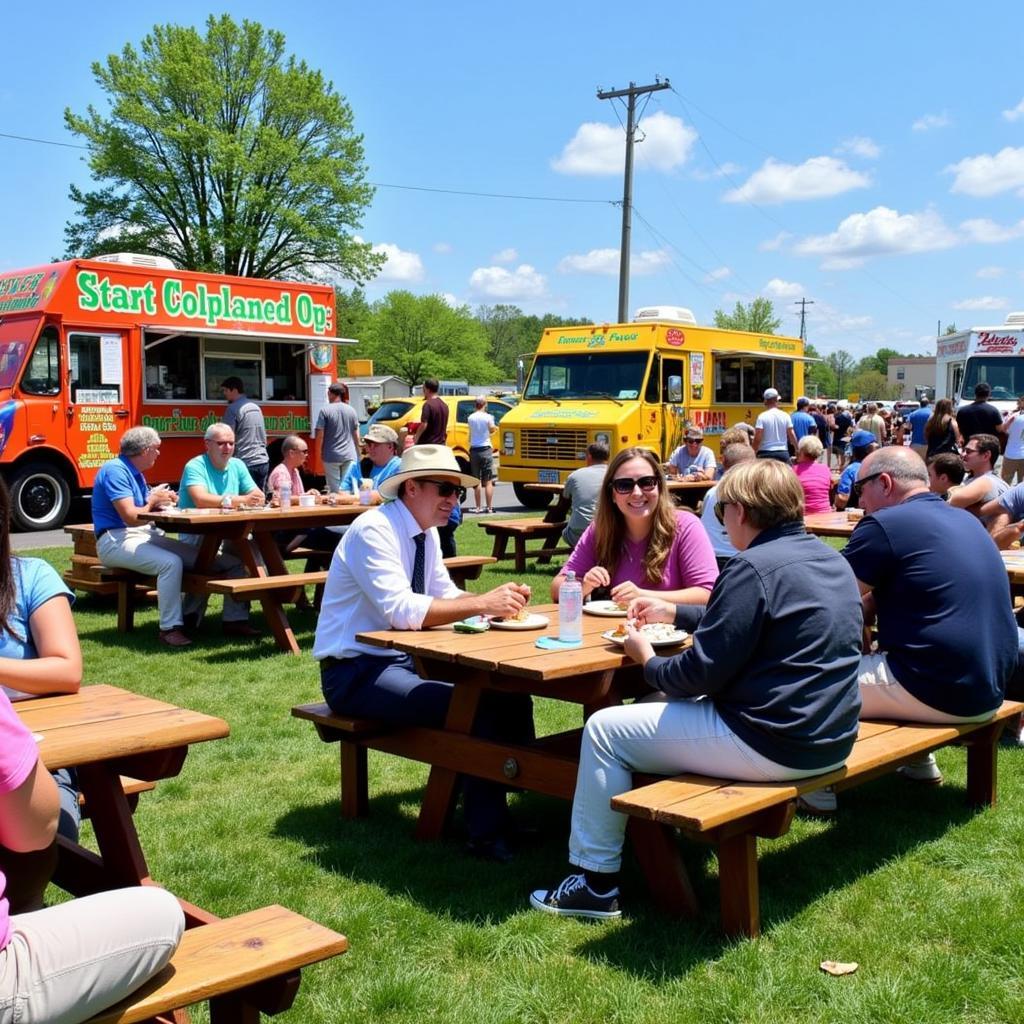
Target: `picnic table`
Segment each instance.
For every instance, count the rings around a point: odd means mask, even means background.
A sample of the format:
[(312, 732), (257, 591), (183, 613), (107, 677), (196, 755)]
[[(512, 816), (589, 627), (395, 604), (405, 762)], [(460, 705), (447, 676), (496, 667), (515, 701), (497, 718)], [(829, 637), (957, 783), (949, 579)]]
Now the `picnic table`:
[(846, 510), (806, 514), (803, 519), (807, 531), (821, 537), (849, 537), (861, 519), (849, 520)]
[[(191, 744), (227, 737), (230, 728), (223, 720), (107, 685), (91, 685), (74, 694), (17, 700), (12, 703), (21, 721), (38, 739), (40, 757), (47, 770), (75, 767), (100, 853), (99, 857), (78, 844), (59, 837), (58, 884), (76, 896), (150, 882), (150, 875), (121, 775), (152, 782), (179, 775)], [(195, 907), (183, 905), (190, 923), (206, 922), (210, 917)]]
[[(208, 577), (206, 587), (210, 593), (230, 594), (240, 600), (259, 600), (278, 647), (293, 654), (301, 653), (283, 606), (286, 601), (293, 600), (298, 587), (319, 582), (321, 573), (290, 574), (274, 536), (279, 531), (299, 531), (313, 528), (348, 524), (370, 507), (353, 504), (293, 506), (286, 509), (257, 506), (223, 511), (219, 509), (170, 509), (139, 514), (140, 520), (154, 524), (169, 532), (197, 534), (203, 538), (192, 574)], [(249, 576), (242, 579), (219, 579), (213, 568), (220, 546), (229, 541), (242, 560)]]

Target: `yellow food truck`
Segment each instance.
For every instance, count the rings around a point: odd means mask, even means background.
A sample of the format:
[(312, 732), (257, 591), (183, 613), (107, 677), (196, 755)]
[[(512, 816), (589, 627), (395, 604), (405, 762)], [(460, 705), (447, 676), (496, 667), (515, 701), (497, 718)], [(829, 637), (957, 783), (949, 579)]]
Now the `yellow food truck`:
[(763, 390), (774, 386), (781, 394), (780, 406), (791, 412), (804, 387), (804, 344), (800, 339), (699, 326), (682, 310), (672, 307), (669, 320), (658, 310), (641, 310), (635, 323), (545, 329), (530, 367), (521, 402), (504, 416), (499, 428), (500, 480), (513, 483), (518, 501), (530, 508), (544, 507), (551, 495), (525, 489), (527, 483), (563, 483), (569, 473), (583, 465), (585, 449), (591, 441), (606, 441), (612, 455), (629, 446), (645, 446), (668, 458), (689, 425), (700, 427), (706, 435), (720, 434), (742, 420), (752, 424), (763, 407)]

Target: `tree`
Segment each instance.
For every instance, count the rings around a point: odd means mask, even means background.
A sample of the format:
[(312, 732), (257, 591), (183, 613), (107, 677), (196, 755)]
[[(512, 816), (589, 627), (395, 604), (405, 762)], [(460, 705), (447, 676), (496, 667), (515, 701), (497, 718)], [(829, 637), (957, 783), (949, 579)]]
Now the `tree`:
[(862, 399), (894, 400), (899, 398), (902, 393), (902, 384), (890, 384), (886, 377), (874, 369), (865, 369), (854, 373), (850, 379), (849, 388), (851, 392), (859, 394)]
[[(826, 360), (818, 362), (810, 362), (805, 364), (805, 389), (809, 395), (834, 397), (838, 394), (835, 375)], [(805, 347), (805, 355), (810, 359), (820, 359), (819, 354), (813, 345), (808, 343)]]
[(250, 21), (237, 23), (226, 15), (207, 19), (205, 37), (192, 27), (156, 26), (137, 51), (130, 45), (92, 66), (93, 76), (112, 104), (109, 118), (89, 107), (84, 117), (65, 110), (67, 128), (87, 141), (89, 170), (98, 190), (69, 189), (79, 217), (66, 225), (65, 236), (69, 255), (92, 255), (126, 249), (170, 258), (180, 268), (262, 277), (291, 277), (332, 270), (359, 284), (373, 277), (384, 259), (352, 235), (374, 191), (365, 181), (362, 137), (354, 132), (351, 108), (320, 73), (285, 53), (285, 35)]
[(372, 312), (365, 324), (360, 354), (375, 360), (375, 372), (396, 374), (411, 383), (420, 383), (426, 377), (462, 379), (474, 384), (489, 384), (500, 378), (500, 371), (488, 357), (488, 340), (483, 327), (467, 306), (453, 308), (439, 295), (415, 296), (409, 291), (392, 291), (372, 306)]
[(884, 347), (879, 349), (872, 358), (875, 368), (882, 376), (887, 377), (888, 369), (888, 362), (892, 359), (904, 358), (903, 354), (894, 349)]
[(854, 360), (851, 354), (845, 350), (841, 349), (829, 354), (825, 359), (835, 378), (836, 386), (836, 395), (842, 397), (851, 391), (849, 384), (854, 365)]
[(738, 300), (732, 314), (727, 314), (721, 310), (716, 309), (714, 313), (714, 322), (716, 327), (762, 334), (774, 334), (783, 321), (776, 316), (772, 302), (762, 297), (757, 297), (747, 306)]
[(945, 336), (956, 334), (958, 330), (957, 326), (954, 321), (953, 323), (948, 324), (944, 332)]
[(518, 306), (500, 304), (493, 306), (480, 306), (476, 315), (487, 333), (491, 346), (490, 357), (506, 377), (515, 378), (517, 357), (535, 351), (543, 330), (549, 327), (588, 325), (593, 322), (586, 318), (579, 319), (547, 314), (542, 317), (524, 314)]

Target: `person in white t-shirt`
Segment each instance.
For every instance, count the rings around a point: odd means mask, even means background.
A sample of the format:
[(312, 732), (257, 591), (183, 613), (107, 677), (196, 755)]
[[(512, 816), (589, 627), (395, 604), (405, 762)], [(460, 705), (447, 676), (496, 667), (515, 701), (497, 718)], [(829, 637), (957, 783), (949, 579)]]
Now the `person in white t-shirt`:
[(1024, 482), (1024, 395), (1017, 397), (1017, 409), (1005, 418), (1000, 430), (1006, 437), (1006, 445), (1002, 461), (1001, 476), (1006, 483), (1012, 485), (1015, 477), (1020, 482)]
[(795, 451), (797, 442), (791, 418), (786, 412), (778, 408), (780, 393), (776, 388), (767, 388), (763, 394), (765, 409), (756, 419), (753, 446), (758, 458), (770, 458), (790, 463), (789, 446)]
[[(475, 401), (475, 410), (468, 418), (470, 453), (470, 474), (480, 480), (480, 484), (473, 487), (475, 504), (472, 513), (493, 513), (494, 478), (492, 436), (498, 428), (493, 417), (486, 409), (486, 397), (478, 396)], [(486, 506), (481, 506), (481, 484), (486, 498)]]

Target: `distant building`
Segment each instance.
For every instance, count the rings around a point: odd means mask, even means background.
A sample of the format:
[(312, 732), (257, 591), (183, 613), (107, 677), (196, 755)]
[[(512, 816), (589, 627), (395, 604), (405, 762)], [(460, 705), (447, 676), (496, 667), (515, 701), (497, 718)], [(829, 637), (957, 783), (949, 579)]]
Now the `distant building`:
[(905, 357), (889, 359), (887, 369), (888, 384), (902, 388), (896, 400), (914, 400), (917, 396), (916, 387), (924, 385), (934, 389), (936, 372), (936, 357)]
[(405, 398), (411, 396), (412, 390), (408, 382), (396, 376), (389, 375), (379, 376), (348, 376), (340, 379), (349, 387), (350, 396), (349, 400), (361, 423), (365, 422), (382, 403), (394, 398)]

